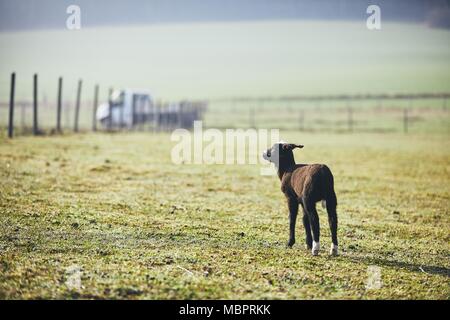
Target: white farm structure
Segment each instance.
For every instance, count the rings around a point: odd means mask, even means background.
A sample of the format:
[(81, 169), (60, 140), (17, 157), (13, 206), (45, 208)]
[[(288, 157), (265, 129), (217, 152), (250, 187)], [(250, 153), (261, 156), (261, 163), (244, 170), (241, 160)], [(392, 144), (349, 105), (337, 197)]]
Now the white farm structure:
[(161, 104), (155, 102), (151, 94), (147, 90), (126, 89), (122, 90), (116, 90), (112, 92), (109, 102), (101, 104), (97, 110), (96, 116), (98, 121), (106, 128), (133, 128), (138, 125), (149, 124), (155, 129), (191, 128), (195, 120), (201, 120), (202, 114), (206, 108), (206, 102), (195, 102), (185, 101), (173, 103)]

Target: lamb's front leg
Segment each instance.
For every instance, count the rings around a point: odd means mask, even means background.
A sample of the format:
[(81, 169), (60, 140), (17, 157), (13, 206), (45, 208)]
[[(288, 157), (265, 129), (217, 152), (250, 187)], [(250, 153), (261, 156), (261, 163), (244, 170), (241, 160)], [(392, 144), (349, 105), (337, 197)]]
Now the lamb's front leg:
[(296, 220), (298, 212), (298, 202), (296, 199), (288, 198), (289, 218), (289, 226), (290, 230), (289, 239), (287, 246), (290, 247), (294, 246), (295, 240), (295, 232)]

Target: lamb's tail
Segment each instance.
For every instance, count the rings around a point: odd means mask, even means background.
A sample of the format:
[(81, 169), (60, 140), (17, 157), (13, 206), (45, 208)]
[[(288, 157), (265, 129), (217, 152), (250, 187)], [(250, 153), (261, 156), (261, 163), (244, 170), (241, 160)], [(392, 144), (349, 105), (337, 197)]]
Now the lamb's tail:
[(326, 199), (322, 200), (321, 203), (323, 209), (327, 209), (327, 205), (329, 205), (329, 207), (336, 207), (337, 205), (337, 198), (335, 193), (334, 190), (331, 190), (329, 194), (327, 195)]
[(337, 200), (336, 195), (334, 189), (334, 178), (330, 169), (325, 165), (324, 166), (323, 176), (325, 179), (324, 184), (326, 185), (325, 198), (321, 203), (323, 208), (326, 209), (328, 204), (329, 207), (334, 207), (334, 209), (337, 205)]
[(324, 209), (332, 207), (336, 208), (337, 204), (337, 198), (333, 187), (328, 194), (325, 200), (322, 201), (322, 205)]

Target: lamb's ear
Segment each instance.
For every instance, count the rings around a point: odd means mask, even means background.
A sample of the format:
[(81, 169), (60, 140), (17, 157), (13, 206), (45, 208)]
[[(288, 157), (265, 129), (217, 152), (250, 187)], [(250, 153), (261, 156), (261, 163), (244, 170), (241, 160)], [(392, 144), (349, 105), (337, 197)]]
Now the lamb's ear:
[(292, 150), (296, 148), (301, 148), (305, 147), (303, 145), (289, 144), (284, 144), (283, 147), (283, 149), (288, 150)]

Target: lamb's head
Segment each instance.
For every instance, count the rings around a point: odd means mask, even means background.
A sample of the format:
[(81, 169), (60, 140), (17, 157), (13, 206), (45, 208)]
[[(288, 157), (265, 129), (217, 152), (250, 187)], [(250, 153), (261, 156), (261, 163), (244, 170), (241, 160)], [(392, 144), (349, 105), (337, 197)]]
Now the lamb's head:
[(301, 145), (293, 144), (282, 141), (276, 143), (270, 148), (267, 151), (263, 152), (263, 158), (268, 161), (274, 163), (277, 165), (282, 162), (283, 162), (284, 159), (293, 159), (293, 154), (292, 150), (296, 148), (303, 148), (303, 145)]

